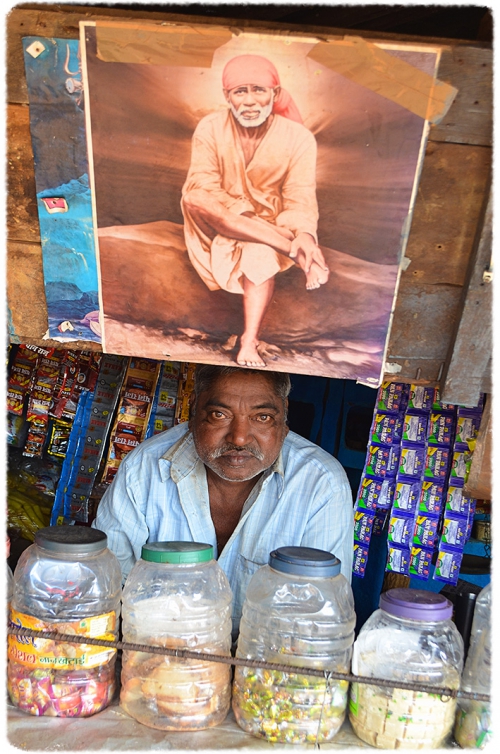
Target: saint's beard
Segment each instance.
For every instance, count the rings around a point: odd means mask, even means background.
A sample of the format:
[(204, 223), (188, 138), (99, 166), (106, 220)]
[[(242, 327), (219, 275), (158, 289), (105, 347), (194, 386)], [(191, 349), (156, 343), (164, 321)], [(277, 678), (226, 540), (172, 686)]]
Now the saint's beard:
[(230, 105), (231, 110), (239, 125), (245, 128), (257, 127), (263, 124), (271, 114), (274, 102), (274, 94), (267, 106), (258, 108), (260, 111), (258, 118), (250, 120), (245, 120), (242, 116), (240, 110), (245, 109), (243, 104), (237, 110), (231, 102)]

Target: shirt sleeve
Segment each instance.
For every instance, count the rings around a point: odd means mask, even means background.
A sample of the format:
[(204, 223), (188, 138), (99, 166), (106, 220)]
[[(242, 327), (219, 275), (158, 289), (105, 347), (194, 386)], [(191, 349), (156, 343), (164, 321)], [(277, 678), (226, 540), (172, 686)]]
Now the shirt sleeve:
[(331, 473), (325, 476), (324, 480), (326, 491), (319, 495), (320, 503), (307, 522), (302, 539), (301, 545), (325, 550), (335, 555), (341, 561), (341, 571), (350, 584), (352, 579), (353, 547), (353, 500), (351, 488), (343, 468), (340, 466)]
[(128, 482), (129, 470), (126, 458), (120, 465), (116, 475), (111, 485), (106, 491), (98, 506), (97, 513), (92, 525), (93, 528), (99, 529), (107, 535), (109, 549), (115, 554), (119, 561), (122, 573), (123, 584), (132, 567), (141, 556), (142, 546), (149, 538), (149, 532), (145, 516), (139, 501), (135, 497), (132, 484)]

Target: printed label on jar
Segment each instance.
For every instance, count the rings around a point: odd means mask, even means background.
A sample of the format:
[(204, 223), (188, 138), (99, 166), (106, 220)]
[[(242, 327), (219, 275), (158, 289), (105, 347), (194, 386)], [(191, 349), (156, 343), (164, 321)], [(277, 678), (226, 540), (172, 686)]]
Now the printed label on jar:
[[(8, 656), (11, 660), (31, 668), (90, 668), (107, 663), (117, 653), (116, 649), (84, 644), (74, 644), (46, 639), (8, 634)], [(27, 628), (33, 630), (103, 639), (109, 641), (115, 640), (116, 612), (85, 618), (79, 621), (57, 622), (46, 622), (12, 609), (9, 624), (10, 628)]]

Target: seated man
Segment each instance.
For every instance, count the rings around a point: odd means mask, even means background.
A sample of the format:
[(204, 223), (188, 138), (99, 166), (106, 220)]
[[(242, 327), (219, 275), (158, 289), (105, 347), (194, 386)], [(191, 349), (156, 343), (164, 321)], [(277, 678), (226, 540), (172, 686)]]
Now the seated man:
[(268, 562), (270, 551), (282, 546), (308, 546), (332, 552), (340, 559), (343, 573), (350, 582), (353, 552), (353, 507), (351, 490), (344, 470), (335, 458), (314, 444), (289, 430), (286, 421), (290, 378), (286, 374), (233, 367), (203, 365), (196, 369), (191, 419), (145, 441), (125, 457), (112, 484), (103, 497), (92, 525), (108, 534), (108, 546), (118, 556), (124, 580), (147, 542), (180, 540), (210, 543), (228, 578), (234, 595), (233, 630), (237, 632), (247, 585), (254, 572)]

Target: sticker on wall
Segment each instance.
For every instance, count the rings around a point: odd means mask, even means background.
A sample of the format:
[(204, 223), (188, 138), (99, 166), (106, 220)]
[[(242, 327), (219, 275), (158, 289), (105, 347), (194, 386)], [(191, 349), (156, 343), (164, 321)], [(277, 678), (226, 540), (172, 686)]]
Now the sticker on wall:
[(47, 337), (61, 341), (87, 340), (101, 343), (101, 320), (99, 307), (98, 282), (86, 140), (81, 63), (78, 40), (27, 37), (23, 39), (25, 68), (29, 99), (30, 127), (34, 156), (38, 214), (40, 226), (45, 294), (47, 303), (48, 325)]
[(429, 123), (439, 122), (452, 102), (457, 90), (435, 78), (441, 48), (435, 46), (368, 42), (354, 37), (321, 41), (314, 37), (243, 31), (222, 26), (100, 20), (80, 23), (88, 147), (100, 285), (104, 351), (187, 362), (235, 365), (354, 380), (379, 386), (390, 323)]

